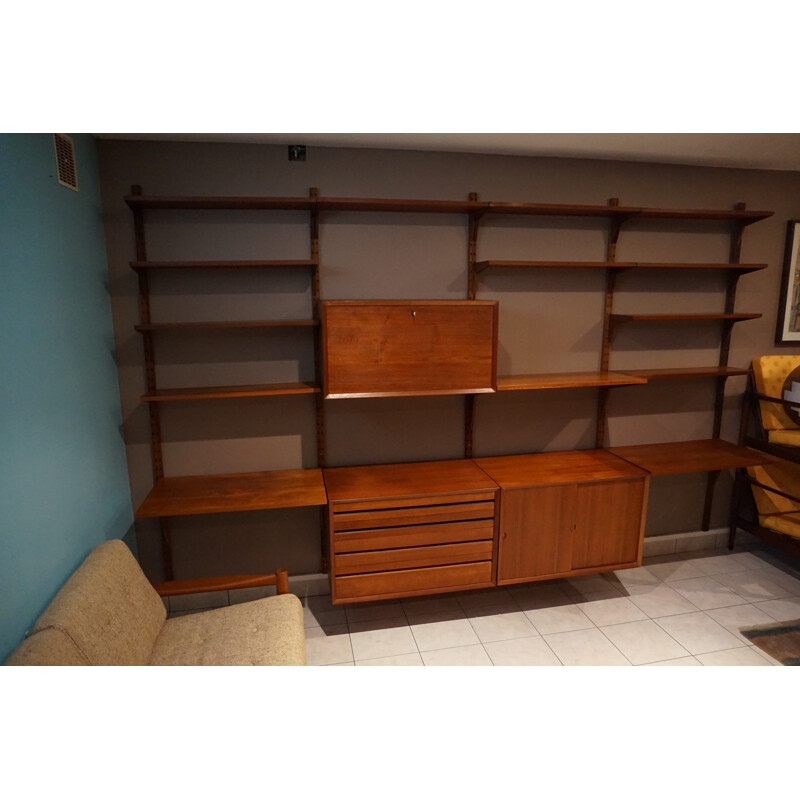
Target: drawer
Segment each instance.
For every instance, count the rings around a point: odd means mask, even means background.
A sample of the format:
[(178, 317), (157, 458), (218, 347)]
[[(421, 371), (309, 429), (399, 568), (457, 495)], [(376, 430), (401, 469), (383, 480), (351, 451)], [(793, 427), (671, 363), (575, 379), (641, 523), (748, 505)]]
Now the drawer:
[(440, 566), (479, 561), (489, 561), (492, 557), (493, 543), (490, 539), (480, 541), (376, 551), (341, 554), (336, 556), (336, 576), (373, 572), (401, 570), (433, 566)]
[(482, 520), (387, 528), (367, 529), (335, 533), (333, 537), (333, 548), (335, 554), (396, 548), (411, 547), (492, 539), (494, 534), (494, 519)]
[(481, 562), (344, 576), (333, 578), (335, 602), (342, 602), (353, 599), (366, 599), (453, 590), (491, 585), (492, 577), (492, 565), (490, 561)]
[(334, 507), (335, 513), (354, 511), (375, 510), (444, 504), (468, 503), (494, 500), (496, 491), (486, 491), (484, 492), (476, 492), (432, 495), (413, 497), (401, 497), (341, 502), (337, 502)]
[(334, 506), (333, 531), (357, 530), (383, 527), (394, 527), (456, 521), (463, 520), (494, 519), (494, 501), (489, 501), (452, 504), (440, 504), (425, 506), (367, 510), (339, 513)]

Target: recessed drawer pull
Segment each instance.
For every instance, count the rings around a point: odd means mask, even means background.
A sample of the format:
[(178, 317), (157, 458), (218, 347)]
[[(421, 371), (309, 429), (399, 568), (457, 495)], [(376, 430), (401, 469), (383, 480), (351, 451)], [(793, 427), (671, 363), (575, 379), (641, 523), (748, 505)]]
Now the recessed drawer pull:
[(494, 517), (494, 502), (480, 502), (410, 508), (334, 513), (333, 518), (333, 526), (335, 531), (397, 526), (476, 519), (490, 519)]

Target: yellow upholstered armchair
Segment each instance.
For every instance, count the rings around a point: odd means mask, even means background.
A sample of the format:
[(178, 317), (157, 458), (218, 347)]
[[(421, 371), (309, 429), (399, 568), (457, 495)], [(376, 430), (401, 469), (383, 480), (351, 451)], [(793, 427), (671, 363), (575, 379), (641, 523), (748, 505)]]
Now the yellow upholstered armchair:
[[(729, 545), (733, 547), (737, 528), (741, 528), (772, 544), (800, 556), (800, 355), (771, 355), (753, 359), (752, 372), (745, 394), (740, 432), (740, 444), (761, 450), (775, 458), (766, 465), (737, 470), (732, 500)], [(742, 514), (741, 506), (746, 497), (745, 486), (750, 488), (753, 503), (749, 514)]]

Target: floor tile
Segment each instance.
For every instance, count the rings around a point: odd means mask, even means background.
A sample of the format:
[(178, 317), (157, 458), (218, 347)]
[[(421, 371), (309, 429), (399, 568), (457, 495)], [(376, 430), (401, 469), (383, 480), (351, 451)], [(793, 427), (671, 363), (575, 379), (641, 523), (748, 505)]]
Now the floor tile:
[(566, 578), (565, 581), (564, 589), (568, 595), (583, 594), (587, 592), (606, 591), (612, 588), (608, 580), (602, 574), (589, 574)]
[(563, 581), (544, 581), (509, 590), (510, 595), (523, 611), (541, 608), (555, 605), (571, 603), (570, 599), (564, 588)]
[(312, 627), (326, 625), (341, 624), (345, 624), (347, 620), (344, 606), (332, 606), (329, 595), (322, 596), (311, 596), (302, 599), (304, 622), (305, 627)]
[(647, 619), (647, 615), (626, 597), (616, 597), (608, 599), (601, 599), (578, 603), (577, 605), (592, 622), (599, 627)]
[(741, 643), (740, 639), (735, 636), (704, 612), (698, 612), (659, 618), (655, 620), (661, 627), (690, 653), (694, 655), (739, 647)]
[(418, 652), (379, 658), (355, 661), (355, 666), (424, 666), (421, 656)]
[(735, 553), (720, 554), (712, 553), (707, 555), (693, 554), (691, 558), (685, 559), (690, 563), (694, 565), (703, 575), (712, 575), (740, 571), (748, 568), (736, 559)]
[(429, 614), (449, 614), (451, 619), (462, 618), (466, 616), (461, 606), (455, 597), (435, 597), (422, 597), (403, 600), (403, 604), (407, 618), (411, 621), (413, 618)]
[(694, 656), (687, 656), (685, 657), (663, 661), (642, 664), (641, 666), (703, 666)]
[(437, 650), (475, 644), (479, 644), (480, 640), (467, 619), (443, 619), (435, 615), (419, 616), (415, 621), (411, 621), (410, 628), (419, 651)]
[(571, 595), (570, 598), (576, 604), (582, 604), (586, 602), (604, 600), (622, 597), (627, 595), (627, 591), (624, 587), (610, 586), (610, 588), (602, 590), (581, 592)]
[(373, 603), (358, 603), (350, 604), (345, 606), (346, 616), (348, 622), (359, 622), (372, 620), (405, 617), (404, 607), (401, 601), (382, 601)]
[(768, 624), (774, 621), (764, 611), (750, 604), (710, 610), (705, 613), (740, 639), (747, 645), (751, 642), (739, 633), (739, 628), (762, 624)]
[(773, 666), (762, 656), (752, 648), (746, 646), (733, 649), (697, 655), (698, 660), (705, 666)]
[(755, 607), (767, 614), (772, 619), (778, 621), (790, 621), (796, 619), (800, 619), (800, 596), (797, 596), (755, 603)]
[(456, 600), (463, 610), (468, 610), (474, 608), (497, 606), (507, 606), (514, 603), (512, 597), (507, 590), (498, 588), (496, 589), (489, 589), (472, 592), (461, 593), (456, 596)]
[(747, 602), (732, 590), (711, 577), (700, 577), (674, 581), (670, 582), (670, 587), (679, 593), (700, 610), (712, 609), (743, 604)]
[(483, 646), (479, 644), (475, 645), (458, 647), (422, 652), (421, 656), (426, 666), (491, 666), (492, 662)]
[(529, 637), (537, 635), (537, 631), (523, 612), (518, 610), (510, 612), (492, 613), (484, 613), (494, 609), (473, 609), (468, 616), (469, 622), (482, 643)]
[(795, 596), (800, 595), (800, 579), (788, 574), (777, 567), (772, 566), (752, 571), (753, 575), (762, 576), (774, 582), (784, 589), (789, 592), (789, 596)]
[(593, 628), (589, 630), (581, 630), (550, 634), (543, 637), (560, 661), (566, 666), (626, 666), (630, 664), (624, 656), (599, 629)]
[(594, 624), (576, 604), (566, 604), (557, 606), (528, 610), (524, 612), (539, 634), (547, 634), (594, 628)]
[(646, 620), (607, 626), (600, 629), (606, 636), (623, 654), (634, 665), (684, 657), (690, 654), (684, 648), (652, 620)]
[(648, 585), (657, 584), (661, 582), (659, 578), (647, 569), (648, 568), (643, 566), (624, 570), (619, 570), (609, 574), (608, 579), (611, 584), (626, 589), (633, 585)]
[(740, 572), (731, 573), (715, 576), (718, 581), (731, 589), (746, 601), (753, 603), (767, 600), (778, 599), (791, 596), (791, 592), (770, 578), (766, 577), (758, 570), (747, 570)]
[(355, 666), (355, 663), (351, 661), (347, 662), (332, 664), (323, 665), (326, 666), (338, 667), (347, 666)]
[(667, 584), (659, 584), (657, 585), (647, 585), (633, 586), (629, 588), (629, 597), (632, 603), (642, 610), (650, 618), (670, 615), (687, 613), (698, 610), (694, 605)]
[(417, 646), (407, 621), (403, 619), (388, 619), (349, 623), (350, 636), (354, 660), (361, 660), (384, 657), (417, 652)]
[(646, 567), (650, 573), (659, 579), (666, 582), (696, 577), (701, 577), (703, 573), (690, 561), (682, 558), (677, 556), (667, 556), (648, 560)]
[(306, 628), (305, 633), (307, 657), (307, 664), (313, 666), (318, 665), (337, 664), (354, 660), (347, 624), (343, 625), (334, 625)]
[(769, 563), (769, 562), (760, 558), (757, 553), (751, 552), (743, 552), (739, 553), (735, 553), (734, 558), (740, 563), (745, 566), (746, 569), (758, 569)]
[(561, 666), (561, 663), (552, 650), (540, 635), (515, 640), (486, 643), (484, 647), (494, 665), (499, 666)]

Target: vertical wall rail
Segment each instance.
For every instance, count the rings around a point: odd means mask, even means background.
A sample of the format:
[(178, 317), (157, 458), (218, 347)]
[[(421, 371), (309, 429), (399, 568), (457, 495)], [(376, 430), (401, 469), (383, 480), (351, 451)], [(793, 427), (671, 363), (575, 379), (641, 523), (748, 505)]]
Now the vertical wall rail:
[[(326, 466), (326, 439), (324, 399), (322, 392), (322, 377), (323, 373), (322, 354), (321, 305), (320, 270), (319, 213), (316, 202), (311, 210), (309, 224), (310, 246), (310, 258), (313, 262), (312, 289), (312, 313), (317, 325), (314, 335), (315, 381), (317, 387), (315, 398), (317, 467), (321, 469)], [(321, 572), (327, 572), (329, 568), (328, 514), (326, 505), (319, 508), (320, 520)], [(318, 196), (318, 189), (313, 187), (309, 189), (309, 196), (315, 200)]]
[[(164, 477), (163, 458), (160, 418), (158, 403), (148, 403), (154, 483)], [(153, 332), (144, 329), (142, 335), (144, 354), (146, 383), (148, 394), (152, 394), (157, 390), (153, 336)], [(149, 277), (146, 269), (139, 269), (138, 276), (140, 323), (145, 326), (151, 322)], [(165, 580), (172, 580), (174, 576), (173, 567), (172, 546), (168, 519), (160, 517), (160, 527)], [(136, 258), (137, 262), (147, 262), (147, 252), (143, 209), (137, 207), (133, 209)], [(142, 187), (134, 184), (131, 188), (131, 194), (138, 197), (142, 194)]]
[[(716, 381), (713, 427), (712, 432), (713, 438), (719, 438), (721, 434), (721, 427), (725, 396), (726, 376), (720, 376)], [(720, 472), (713, 471), (708, 473), (706, 491), (702, 521), (702, 531), (710, 530), (711, 517), (715, 488)], [(739, 223), (734, 226), (730, 248), (729, 263), (734, 264), (740, 263), (742, 242), (745, 223)], [(718, 366), (723, 367), (728, 365), (732, 332), (734, 327), (733, 322), (725, 322), (721, 339)], [(724, 313), (734, 313), (737, 287), (740, 273), (731, 273), (728, 278)], [(735, 210), (743, 211), (746, 207), (745, 203), (739, 203), (734, 206)]]
[[(612, 335), (611, 315), (613, 310), (613, 301), (616, 282), (620, 269), (611, 267), (607, 269), (603, 321), (603, 327), (600, 371), (608, 371), (610, 359), (610, 343)], [(609, 391), (609, 387), (600, 387), (598, 391), (598, 401), (596, 425), (596, 447), (601, 448), (605, 446), (607, 427), (607, 414)], [(611, 263), (616, 262), (616, 249), (619, 236), (624, 219), (620, 217), (611, 217), (606, 252), (606, 262)], [(619, 198), (609, 198), (608, 206), (619, 206)]]
[[(469, 216), (468, 239), (468, 273), (467, 300), (475, 300), (477, 292), (477, 275), (475, 266), (477, 259), (477, 240), (480, 217), (480, 212), (470, 212)], [(473, 441), (475, 410), (475, 395), (465, 395), (465, 427), (464, 446), (465, 458), (471, 458), (473, 454)], [(469, 193), (468, 199), (473, 202), (478, 200), (478, 193)]]

